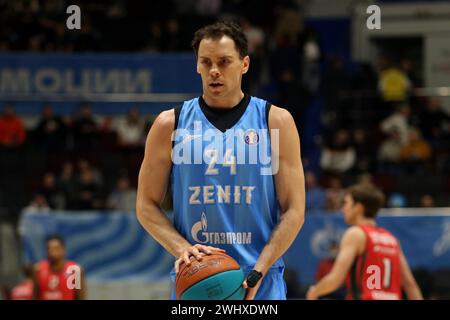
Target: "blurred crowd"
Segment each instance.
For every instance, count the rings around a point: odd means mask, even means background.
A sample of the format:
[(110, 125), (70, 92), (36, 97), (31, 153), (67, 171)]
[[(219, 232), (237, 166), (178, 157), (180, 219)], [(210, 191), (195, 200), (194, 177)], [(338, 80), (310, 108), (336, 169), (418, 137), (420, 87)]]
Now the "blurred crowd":
[[(57, 0), (0, 1), (0, 51), (63, 52), (110, 51), (171, 52), (190, 51), (190, 41), (196, 28), (219, 19), (234, 19), (240, 23), (248, 37), (252, 68), (244, 78), (244, 90), (288, 109), (294, 117), (303, 141), (307, 140), (305, 126), (320, 127), (320, 133), (314, 139), (314, 146), (306, 148), (302, 143), (302, 155), (307, 175), (307, 209), (338, 209), (344, 187), (357, 181), (377, 184), (387, 195), (386, 207), (423, 206), (450, 206), (450, 118), (439, 97), (421, 96), (417, 89), (423, 86), (420, 70), (409, 57), (390, 52), (381, 55), (377, 64), (348, 62), (333, 52), (323, 51), (320, 35), (304, 21), (304, 1), (284, 0), (261, 1), (251, 0), (178, 0), (138, 2), (119, 0), (110, 1), (88, 0), (77, 1), (82, 13), (82, 30), (68, 30), (65, 26), (67, 1)], [(25, 130), (19, 115), (14, 115), (14, 106), (6, 104), (0, 118), (0, 146), (8, 148), (25, 145), (46, 157), (46, 163), (28, 174), (40, 176), (41, 182), (34, 181), (23, 188), (34, 195), (26, 210), (41, 206), (60, 209), (133, 209), (120, 202), (132, 203), (128, 194), (134, 190), (145, 138), (152, 121), (142, 122), (138, 109), (132, 107), (122, 122), (106, 116), (100, 122), (88, 104), (81, 106), (79, 114), (69, 117), (56, 115), (51, 105), (44, 106), (39, 124), (31, 130)], [(305, 116), (313, 108), (320, 108), (320, 119), (315, 123)], [(102, 160), (92, 155), (100, 149), (105, 154)], [(7, 181), (2, 186), (9, 189)]]
[(77, 115), (63, 117), (55, 113), (51, 105), (44, 105), (41, 116), (33, 128), (26, 128), (20, 116), (16, 115), (12, 104), (6, 104), (0, 116), (0, 153), (5, 156), (3, 166), (11, 169), (30, 151), (32, 155), (27, 159), (31, 163), (25, 163), (29, 171), (19, 168), (17, 174), (4, 172), (2, 190), (5, 195), (11, 186), (8, 182), (23, 178), (23, 174), (27, 174), (25, 189), (29, 202), (24, 211), (31, 212), (53, 210), (117, 210), (125, 212), (135, 211), (137, 174), (142, 160), (146, 136), (154, 117), (142, 117), (138, 108), (132, 106), (125, 117), (114, 119), (110, 116), (101, 118), (94, 115), (90, 103), (83, 103)]
[[(383, 189), (388, 196), (386, 206), (391, 207), (421, 207), (450, 206), (450, 116), (443, 106), (441, 97), (434, 96), (421, 96), (418, 92), (423, 83), (412, 74), (413, 62), (405, 58), (388, 55), (380, 57), (378, 65), (362, 64), (352, 72), (346, 72), (340, 59), (332, 59), (326, 66), (322, 80), (323, 96), (325, 101), (322, 113), (322, 133), (317, 142), (320, 149), (319, 168), (308, 173), (307, 185), (316, 200), (308, 203), (318, 209), (338, 209), (338, 203), (334, 204), (329, 201), (335, 193), (349, 183), (357, 181), (367, 183), (374, 183)], [(319, 192), (321, 184), (327, 191)], [(319, 179), (314, 175), (319, 173)]]

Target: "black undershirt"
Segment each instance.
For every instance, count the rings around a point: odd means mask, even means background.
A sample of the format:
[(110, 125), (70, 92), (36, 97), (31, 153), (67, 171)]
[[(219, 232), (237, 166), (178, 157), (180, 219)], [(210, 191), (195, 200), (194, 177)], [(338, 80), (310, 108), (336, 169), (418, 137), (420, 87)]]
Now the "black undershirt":
[[(219, 130), (222, 132), (224, 132), (234, 126), (239, 120), (247, 109), (249, 103), (251, 98), (248, 94), (244, 94), (244, 96), (238, 104), (232, 108), (217, 108), (211, 107), (207, 105), (202, 97), (199, 97), (199, 105), (206, 118)], [(181, 111), (182, 106), (178, 106), (174, 108), (175, 116), (175, 123), (174, 130), (178, 128), (178, 122)], [(266, 102), (266, 116), (267, 128), (269, 128), (268, 119), (271, 106), (270, 102)], [(173, 141), (172, 146), (173, 148)]]
[(224, 132), (234, 126), (239, 120), (242, 116), (246, 110), (248, 106), (250, 101), (250, 97), (248, 94), (244, 94), (244, 96), (239, 103), (235, 106), (231, 108), (220, 108), (208, 106), (204, 100), (203, 97), (199, 96), (199, 104), (202, 111), (208, 120), (210, 122), (220, 131)]

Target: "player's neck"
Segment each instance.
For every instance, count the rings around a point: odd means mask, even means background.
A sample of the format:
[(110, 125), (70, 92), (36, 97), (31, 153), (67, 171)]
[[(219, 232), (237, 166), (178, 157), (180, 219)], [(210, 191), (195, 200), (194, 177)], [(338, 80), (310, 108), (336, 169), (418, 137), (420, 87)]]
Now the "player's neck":
[(54, 262), (50, 262), (50, 267), (52, 271), (57, 272), (61, 271), (63, 269), (65, 262), (65, 260), (61, 260), (61, 261)]
[(363, 225), (376, 226), (376, 223), (374, 219), (371, 219), (362, 217), (357, 221), (356, 225)]
[(204, 93), (202, 96), (204, 101), (209, 107), (218, 108), (232, 108), (237, 105), (238, 105), (240, 101), (244, 98), (244, 94), (241, 89), (238, 93), (233, 95), (229, 97), (213, 97)]

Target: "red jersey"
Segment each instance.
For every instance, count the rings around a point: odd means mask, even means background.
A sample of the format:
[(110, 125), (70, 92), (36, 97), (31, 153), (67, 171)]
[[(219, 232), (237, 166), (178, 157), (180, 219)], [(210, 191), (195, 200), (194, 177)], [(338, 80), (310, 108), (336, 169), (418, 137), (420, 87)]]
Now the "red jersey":
[(67, 261), (63, 268), (60, 272), (53, 272), (48, 261), (45, 260), (38, 263), (38, 269), (36, 277), (39, 288), (39, 293), (38, 300), (75, 300), (75, 289), (70, 289), (68, 285), (67, 280), (68, 276), (72, 275), (74, 273), (69, 273), (67, 269), (71, 266), (76, 265), (76, 263), (72, 261)]
[(364, 253), (358, 257), (352, 266), (347, 282), (347, 299), (370, 300), (398, 300), (402, 298), (401, 283), (400, 258), (400, 248), (397, 239), (389, 232), (383, 228), (365, 225), (358, 226), (363, 230), (366, 236), (366, 247)]
[(14, 287), (11, 292), (11, 300), (33, 300), (33, 281), (31, 280), (26, 280)]

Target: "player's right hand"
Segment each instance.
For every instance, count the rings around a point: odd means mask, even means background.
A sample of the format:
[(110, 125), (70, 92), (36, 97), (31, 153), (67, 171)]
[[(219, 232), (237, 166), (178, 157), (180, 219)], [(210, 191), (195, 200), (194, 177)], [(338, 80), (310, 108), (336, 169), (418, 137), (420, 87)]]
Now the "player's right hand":
[(198, 244), (196, 244), (190, 247), (189, 247), (183, 251), (179, 257), (175, 262), (175, 271), (177, 274), (179, 270), (179, 266), (183, 263), (186, 263), (188, 267), (191, 263), (191, 256), (199, 261), (200, 261), (204, 255), (208, 255), (217, 252), (225, 252), (225, 250), (220, 248), (209, 246)]

